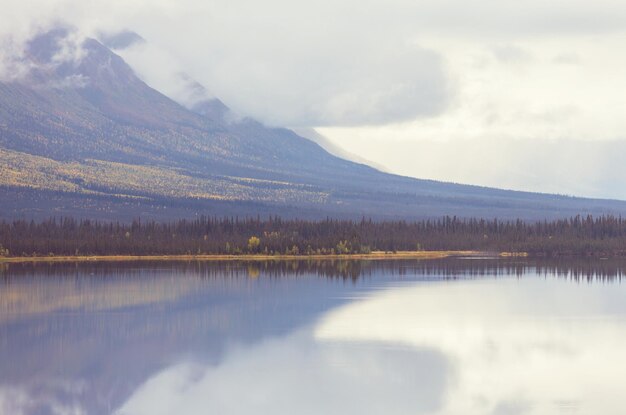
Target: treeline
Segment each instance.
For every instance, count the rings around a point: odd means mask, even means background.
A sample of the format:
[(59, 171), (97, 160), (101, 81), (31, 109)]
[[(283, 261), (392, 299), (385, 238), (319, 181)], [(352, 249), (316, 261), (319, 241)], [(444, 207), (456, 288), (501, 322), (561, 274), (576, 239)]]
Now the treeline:
[(0, 222), (0, 255), (9, 256), (84, 255), (134, 255), (263, 254), (314, 255), (369, 253), (373, 251), (457, 250), (471, 250), (501, 252), (525, 252), (531, 255), (542, 256), (578, 255), (583, 256), (626, 256), (626, 220), (615, 216), (585, 217), (578, 216), (565, 220), (536, 222), (465, 219), (452, 217), (414, 222), (398, 221), (377, 222), (365, 219), (354, 221), (329, 219), (321, 221), (285, 220), (275, 216), (265, 220), (258, 218), (223, 218), (201, 217), (195, 220), (183, 220), (167, 223), (135, 221), (130, 224), (61, 218), (53, 218), (41, 222), (27, 221)]

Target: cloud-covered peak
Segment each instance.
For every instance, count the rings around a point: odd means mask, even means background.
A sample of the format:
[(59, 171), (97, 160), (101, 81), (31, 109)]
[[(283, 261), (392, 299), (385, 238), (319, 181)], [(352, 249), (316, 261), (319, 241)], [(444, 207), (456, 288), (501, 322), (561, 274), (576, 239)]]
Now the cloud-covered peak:
[(0, 51), (0, 82), (18, 82), (30, 84), (39, 87), (65, 88), (70, 87), (81, 87), (85, 85), (86, 79), (79, 69), (88, 54), (86, 38), (77, 30), (69, 26), (57, 26), (51, 29), (43, 30), (35, 33), (31, 36), (20, 41), (4, 38), (3, 47)]
[(109, 49), (93, 38), (87, 37), (77, 29), (66, 26), (60, 26), (52, 29), (37, 33), (25, 41), (21, 53), (15, 54), (3, 62), (12, 62), (13, 67), (21, 68), (7, 81), (16, 81), (37, 88), (53, 88), (57, 89), (93, 87), (104, 88), (112, 88), (119, 85), (138, 81), (131, 67)]
[(27, 58), (40, 63), (51, 63), (56, 60), (57, 61), (62, 60), (69, 39), (69, 36), (73, 33), (71, 29), (67, 27), (58, 27), (35, 35), (27, 42), (26, 49)]
[(128, 30), (121, 30), (123, 31), (112, 33), (101, 33), (98, 38), (103, 45), (113, 50), (122, 50), (136, 44), (144, 43), (145, 39), (135, 32)]

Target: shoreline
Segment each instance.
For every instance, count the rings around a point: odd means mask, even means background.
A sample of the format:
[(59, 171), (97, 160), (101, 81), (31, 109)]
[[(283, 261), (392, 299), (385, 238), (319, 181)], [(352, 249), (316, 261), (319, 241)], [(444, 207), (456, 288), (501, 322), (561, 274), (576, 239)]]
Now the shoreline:
[(482, 257), (497, 258), (511, 256), (528, 256), (524, 253), (500, 253), (477, 251), (401, 251), (393, 253), (388, 253), (380, 251), (367, 254), (341, 254), (311, 255), (275, 255), (253, 254), (231, 255), (214, 254), (198, 255), (129, 255), (55, 256), (15, 257), (0, 257), (0, 263), (79, 262), (107, 262), (156, 261), (235, 261), (260, 261), (283, 260), (374, 260), (397, 259), (438, 259), (456, 257)]

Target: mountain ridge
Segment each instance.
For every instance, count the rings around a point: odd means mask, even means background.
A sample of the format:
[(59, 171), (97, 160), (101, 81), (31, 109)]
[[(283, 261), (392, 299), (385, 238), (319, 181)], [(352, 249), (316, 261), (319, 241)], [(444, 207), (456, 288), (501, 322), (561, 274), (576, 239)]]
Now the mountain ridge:
[[(535, 219), (553, 218), (581, 214), (626, 214), (626, 202), (529, 193), (411, 178), (390, 174), (334, 156), (312, 141), (284, 128), (270, 128), (250, 118), (233, 119), (228, 107), (217, 98), (207, 99), (187, 108), (148, 86), (121, 57), (93, 38), (73, 43), (67, 31), (58, 30), (38, 36), (29, 43), (26, 55), (33, 70), (22, 80), (0, 83), (0, 188), (2, 217), (41, 217), (63, 214), (108, 219), (142, 216), (164, 220), (201, 214), (226, 215), (234, 211), (241, 215), (255, 215), (260, 212), (310, 218), (335, 217), (412, 218), (439, 217), (443, 215)], [(91, 211), (104, 198), (108, 198), (106, 211)]]

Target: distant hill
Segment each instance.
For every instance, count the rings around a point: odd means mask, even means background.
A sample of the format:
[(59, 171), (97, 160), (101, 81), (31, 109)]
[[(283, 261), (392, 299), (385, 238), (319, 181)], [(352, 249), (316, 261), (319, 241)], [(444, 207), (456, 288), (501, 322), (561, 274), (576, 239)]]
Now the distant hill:
[[(317, 144), (287, 129), (269, 128), (254, 120), (234, 118), (227, 106), (217, 99), (204, 100), (190, 109), (182, 106), (142, 82), (122, 58), (94, 39), (86, 39), (74, 53), (68, 46), (69, 31), (58, 29), (36, 37), (29, 44), (22, 62), (30, 68), (27, 75), (16, 80), (0, 82), (0, 218), (37, 218), (66, 215), (104, 219), (126, 220), (138, 216), (163, 220), (200, 215), (278, 215), (308, 218), (336, 217), (411, 218), (438, 217), (446, 215), (534, 219), (562, 217), (578, 214), (626, 214), (626, 202), (588, 199), (510, 191), (416, 179), (384, 173), (366, 165), (348, 161), (332, 155)], [(135, 42), (140, 38), (127, 33), (120, 37), (107, 39), (112, 44)]]

